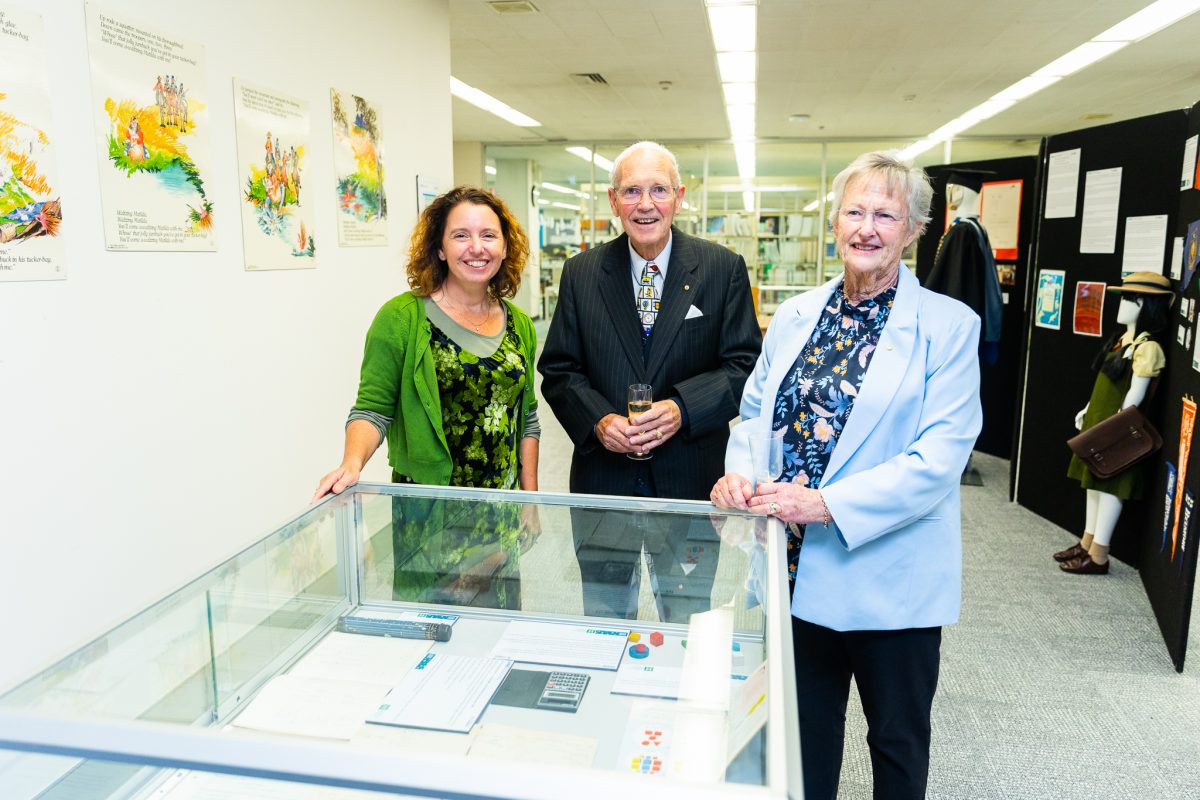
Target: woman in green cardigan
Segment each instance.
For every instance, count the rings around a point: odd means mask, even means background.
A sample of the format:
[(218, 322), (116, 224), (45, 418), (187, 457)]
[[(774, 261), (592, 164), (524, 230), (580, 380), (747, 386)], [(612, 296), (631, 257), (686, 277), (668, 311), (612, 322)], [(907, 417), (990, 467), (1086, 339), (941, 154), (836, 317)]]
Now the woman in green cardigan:
[[(533, 378), (536, 337), (530, 317), (506, 299), (515, 295), (529, 253), (526, 236), (502, 200), (482, 189), (460, 186), (436, 198), (421, 214), (409, 248), (407, 272), (411, 290), (384, 303), (368, 330), (357, 399), (347, 422), (342, 464), (321, 479), (313, 500), (356, 484), (365, 463), (385, 439), (395, 482), (536, 491), (539, 429)], [(456, 531), (429, 517), (430, 503), (399, 500), (393, 506), (396, 582), (397, 599), (455, 602), (465, 600), (461, 578), (513, 566), (520, 547), (520, 507), (514, 504), (486, 504), (506, 519), (472, 520), (471, 529)], [(446, 597), (412, 596), (429, 587), (451, 593)], [(513, 598), (497, 598), (506, 607)], [(408, 564), (416, 557), (425, 565)]]

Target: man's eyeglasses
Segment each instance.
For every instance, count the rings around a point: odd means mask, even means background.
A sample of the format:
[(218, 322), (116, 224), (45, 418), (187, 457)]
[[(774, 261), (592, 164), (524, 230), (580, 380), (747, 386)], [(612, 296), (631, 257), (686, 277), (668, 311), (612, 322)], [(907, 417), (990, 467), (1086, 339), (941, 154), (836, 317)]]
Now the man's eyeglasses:
[(664, 202), (670, 200), (675, 194), (675, 187), (660, 185), (655, 185), (646, 189), (636, 186), (625, 187), (616, 190), (616, 195), (622, 204), (628, 205), (640, 202), (644, 194), (648, 194), (651, 200), (655, 202)]
[(890, 230), (899, 226), (908, 217), (896, 215), (886, 211), (868, 211), (858, 208), (850, 207), (841, 210), (841, 216), (848, 222), (860, 226), (869, 216), (873, 221), (874, 227), (885, 230)]

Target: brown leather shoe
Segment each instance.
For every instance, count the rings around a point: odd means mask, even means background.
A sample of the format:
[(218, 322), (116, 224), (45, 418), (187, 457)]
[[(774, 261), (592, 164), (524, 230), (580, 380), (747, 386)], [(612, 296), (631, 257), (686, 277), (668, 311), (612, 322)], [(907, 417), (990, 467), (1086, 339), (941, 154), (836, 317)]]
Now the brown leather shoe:
[(1066, 549), (1055, 553), (1052, 556), (1055, 561), (1060, 563), (1075, 559), (1081, 558), (1087, 555), (1088, 551), (1084, 549), (1078, 543)]
[(1092, 560), (1091, 555), (1086, 555), (1081, 558), (1072, 559), (1062, 563), (1059, 566), (1062, 571), (1073, 574), (1103, 575), (1109, 572), (1110, 564), (1108, 560), (1103, 563), (1098, 563)]

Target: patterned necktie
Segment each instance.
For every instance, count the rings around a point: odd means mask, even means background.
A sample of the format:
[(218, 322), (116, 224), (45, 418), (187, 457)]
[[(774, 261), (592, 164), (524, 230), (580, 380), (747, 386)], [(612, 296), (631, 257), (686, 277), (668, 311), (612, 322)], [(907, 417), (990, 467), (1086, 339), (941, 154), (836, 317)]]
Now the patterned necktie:
[(648, 262), (644, 267), (639, 283), (638, 310), (643, 328), (644, 336), (648, 337), (652, 331), (660, 305), (660, 294), (655, 282), (655, 278), (659, 273), (657, 265)]

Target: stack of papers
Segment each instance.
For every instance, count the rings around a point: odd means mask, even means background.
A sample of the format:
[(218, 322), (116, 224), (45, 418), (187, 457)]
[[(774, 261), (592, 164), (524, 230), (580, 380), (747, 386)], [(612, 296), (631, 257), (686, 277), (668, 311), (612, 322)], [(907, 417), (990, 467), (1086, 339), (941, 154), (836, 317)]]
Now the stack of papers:
[(367, 718), (368, 722), (391, 725), (467, 733), (482, 714), (512, 665), (511, 660), (428, 653), (383, 699)]

